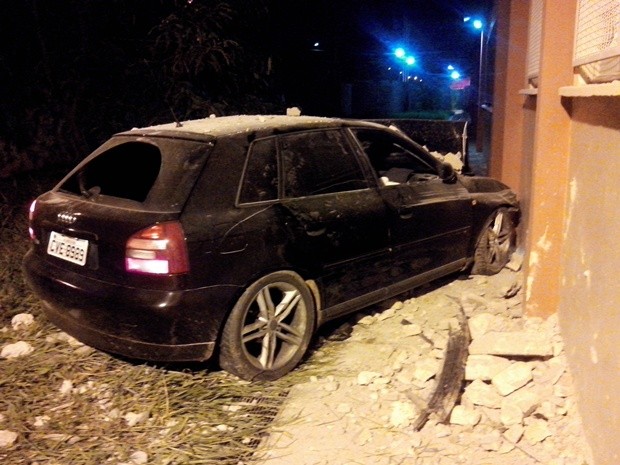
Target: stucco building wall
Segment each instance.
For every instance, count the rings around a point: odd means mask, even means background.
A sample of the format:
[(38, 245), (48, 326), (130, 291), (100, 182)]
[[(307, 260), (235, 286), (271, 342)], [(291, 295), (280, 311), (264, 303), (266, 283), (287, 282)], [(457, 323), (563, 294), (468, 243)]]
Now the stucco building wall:
[(620, 396), (620, 352), (618, 348), (620, 341), (620, 280), (617, 275), (620, 264), (620, 119), (620, 97), (589, 97), (572, 99), (569, 191), (563, 235), (564, 245), (561, 276), (559, 313), (561, 326), (580, 399), (580, 409), (586, 430), (586, 434), (598, 464), (620, 464)]
[[(588, 439), (597, 465), (620, 464), (620, 380), (620, 281), (615, 274), (620, 262), (620, 92), (604, 97), (563, 97), (562, 87), (575, 84), (572, 56), (577, 0), (497, 0), (498, 31), (493, 136), (490, 172), (516, 188), (521, 198), (524, 210), (521, 245), (525, 258), (526, 314), (545, 317), (558, 313), (571, 369), (579, 395), (579, 405)], [(544, 1), (540, 71), (537, 90), (528, 95), (518, 91), (528, 87), (524, 69), (530, 1)]]

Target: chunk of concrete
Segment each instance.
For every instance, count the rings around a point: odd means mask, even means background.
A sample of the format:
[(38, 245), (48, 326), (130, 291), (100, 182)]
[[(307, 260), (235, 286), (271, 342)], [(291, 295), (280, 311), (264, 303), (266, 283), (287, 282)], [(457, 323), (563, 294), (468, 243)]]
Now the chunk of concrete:
[(494, 387), (480, 380), (475, 380), (466, 388), (463, 396), (464, 400), (468, 401), (475, 405), (483, 406), (493, 408), (500, 408), (503, 399)]
[(500, 417), (501, 421), (504, 426), (509, 426), (518, 425), (522, 424), (524, 416), (523, 412), (518, 405), (511, 402), (502, 402)]
[(0, 430), (0, 448), (7, 448), (11, 446), (17, 441), (17, 437), (18, 437), (17, 433), (7, 430)]
[(531, 390), (527, 389), (519, 389), (506, 397), (504, 400), (518, 406), (523, 413), (524, 416), (526, 417), (533, 413), (540, 404), (541, 402), (541, 397), (535, 392)]
[(553, 348), (551, 342), (546, 334), (536, 333), (521, 331), (506, 332), (490, 331), (480, 336), (473, 340), (469, 347), (469, 354), (478, 355), (484, 354), (489, 355), (531, 357), (549, 357), (553, 355)]
[(485, 381), (489, 381), (496, 375), (512, 364), (508, 359), (502, 357), (491, 355), (470, 355), (467, 360), (465, 371), (465, 379), (471, 381), (478, 379)]
[(389, 421), (391, 426), (399, 428), (406, 427), (410, 425), (413, 420), (417, 417), (418, 413), (415, 408), (411, 403), (407, 402), (396, 401), (392, 403), (392, 407), (390, 416)]
[(421, 382), (425, 382), (435, 376), (438, 372), (440, 368), (441, 363), (437, 359), (429, 357), (425, 357), (415, 364), (414, 375), (414, 379)]
[(524, 431), (524, 427), (518, 424), (510, 427), (503, 433), (504, 438), (510, 442), (514, 444), (518, 443), (523, 435)]
[(523, 435), (524, 439), (532, 445), (534, 445), (544, 440), (552, 434), (546, 421), (538, 419), (536, 419), (526, 426)]
[(470, 408), (465, 407), (461, 405), (456, 405), (451, 413), (450, 420), (451, 424), (467, 426), (474, 426), (480, 422), (481, 416), (480, 412)]
[(501, 395), (506, 396), (527, 384), (528, 382), (532, 380), (532, 370), (531, 366), (524, 362), (516, 362), (493, 377), (492, 382), (493, 385)]
[(469, 292), (467, 292), (462, 295), (460, 299), (462, 308), (466, 314), (470, 314), (474, 311), (480, 308), (486, 308), (487, 303), (487, 299), (479, 295)]
[(32, 353), (35, 349), (28, 342), (24, 341), (19, 341), (15, 343), (8, 344), (1, 349), (0, 354), (0, 358), (4, 358), (8, 359), (20, 357), (28, 355)]
[(375, 379), (380, 377), (381, 375), (380, 373), (369, 371), (363, 371), (358, 374), (357, 381), (358, 385), (369, 385)]
[(486, 333), (492, 329), (499, 329), (495, 327), (495, 315), (488, 313), (481, 313), (473, 316), (468, 320), (468, 326), (470, 334), (472, 339), (476, 339)]

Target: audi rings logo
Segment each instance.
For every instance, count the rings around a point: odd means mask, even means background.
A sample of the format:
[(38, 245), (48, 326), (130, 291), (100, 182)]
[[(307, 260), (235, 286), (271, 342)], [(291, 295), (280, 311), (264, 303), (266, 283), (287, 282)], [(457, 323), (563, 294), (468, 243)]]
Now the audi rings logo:
[(77, 218), (77, 216), (73, 214), (66, 212), (62, 212), (57, 214), (57, 219), (60, 224), (69, 225), (70, 225), (76, 222)]

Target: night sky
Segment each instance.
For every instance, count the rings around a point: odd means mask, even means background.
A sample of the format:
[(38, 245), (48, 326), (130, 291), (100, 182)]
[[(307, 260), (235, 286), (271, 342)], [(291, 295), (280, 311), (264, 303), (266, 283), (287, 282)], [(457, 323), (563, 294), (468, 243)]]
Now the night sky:
[[(15, 157), (26, 148), (37, 157), (82, 153), (104, 141), (110, 133), (131, 127), (171, 121), (173, 115), (181, 120), (215, 114), (282, 111), (283, 107), (300, 104), (312, 112), (338, 116), (340, 86), (344, 83), (393, 79), (394, 49), (401, 46), (416, 57), (414, 72), (431, 76), (443, 74), (450, 63), (466, 75), (476, 75), (479, 55), (479, 34), (462, 23), (465, 15), (489, 17), (494, 0), (229, 0), (225, 2), (214, 0), (0, 0), (0, 128), (0, 141), (8, 142)], [(230, 5), (230, 14), (212, 14), (223, 4)], [(215, 36), (213, 48), (207, 46), (212, 31)]]
[(280, 71), (285, 75), (283, 87), (292, 100), (305, 102), (311, 110), (329, 114), (338, 111), (328, 105), (315, 105), (317, 99), (327, 102), (337, 100), (337, 90), (329, 94), (330, 83), (394, 79), (403, 66), (393, 55), (395, 48), (402, 47), (417, 60), (415, 65), (408, 69), (414, 74), (426, 77), (448, 76), (447, 65), (452, 65), (463, 75), (477, 79), (480, 45), (480, 34), (462, 20), (466, 16), (490, 18), (493, 0), (365, 0), (282, 1), (274, 12), (274, 46), (283, 60)]
[(353, 0), (345, 1), (315, 0), (313, 1), (286, 1), (279, 4), (277, 20), (280, 26), (279, 45), (288, 47), (289, 53), (298, 53), (304, 49), (310, 49), (316, 40), (321, 44), (321, 49), (328, 53), (336, 49), (343, 55), (340, 59), (348, 59), (358, 65), (353, 68), (358, 70), (382, 57), (388, 59), (394, 47), (403, 46), (416, 57), (419, 67), (431, 73), (447, 63), (458, 65), (469, 71), (476, 65), (479, 44), (477, 33), (463, 23), (464, 16), (489, 18), (493, 0)]

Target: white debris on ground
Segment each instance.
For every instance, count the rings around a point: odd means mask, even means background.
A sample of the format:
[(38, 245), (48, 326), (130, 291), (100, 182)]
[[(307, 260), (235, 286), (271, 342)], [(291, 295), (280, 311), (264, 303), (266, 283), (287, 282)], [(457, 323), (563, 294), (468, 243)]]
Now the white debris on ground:
[[(491, 465), (581, 465), (594, 463), (583, 434), (556, 316), (545, 321), (521, 316), (521, 274), (505, 269), (499, 275), (458, 280), (403, 302), (396, 301), (387, 310), (361, 317), (347, 341), (327, 343), (308, 360), (306, 369), (316, 374), (309, 381), (293, 388), (269, 435), (256, 453), (256, 462), (265, 465), (303, 464), (442, 465), (452, 464)], [(414, 431), (413, 425), (435, 389), (450, 332), (458, 327), (457, 314), (465, 312), (472, 337), (462, 394), (445, 425), (432, 416), (420, 431)]]
[(18, 341), (18, 342), (5, 345), (0, 351), (0, 358), (4, 358), (8, 359), (20, 357), (25, 356), (31, 354), (34, 350), (31, 344), (25, 341)]
[(117, 464), (119, 465), (140, 465), (147, 464), (148, 462), (148, 455), (146, 452), (142, 451), (136, 451), (131, 454), (129, 458), (131, 460), (128, 462), (123, 462)]
[(12, 318), (11, 323), (13, 330), (19, 330), (22, 328), (26, 328), (30, 326), (34, 323), (34, 319), (33, 315), (25, 313), (21, 313), (16, 315)]

